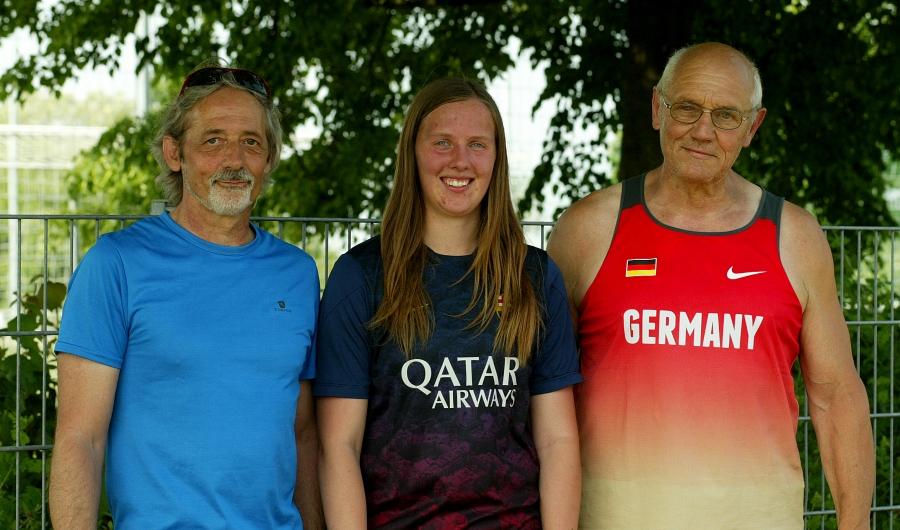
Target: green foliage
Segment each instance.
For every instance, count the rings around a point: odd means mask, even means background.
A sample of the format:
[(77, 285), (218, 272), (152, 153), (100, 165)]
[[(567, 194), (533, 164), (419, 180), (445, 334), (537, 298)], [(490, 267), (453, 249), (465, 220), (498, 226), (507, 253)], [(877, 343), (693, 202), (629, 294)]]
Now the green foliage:
[(79, 213), (115, 214), (136, 215), (149, 213), (152, 200), (158, 196), (154, 183), (155, 176), (159, 173), (159, 167), (150, 153), (148, 146), (154, 135), (154, 124), (158, 111), (146, 119), (126, 118), (120, 120), (103, 134), (96, 145), (77, 159), (75, 166), (66, 178), (70, 196), (76, 201)]
[[(889, 224), (882, 195), (883, 152), (900, 153), (900, 69), (896, 69), (900, 43), (897, 4), (880, 0), (762, 0), (738, 3), (728, 0), (490, 0), (465, 3), (457, 1), (263, 0), (239, 3), (194, 2), (186, 0), (96, 1), (64, 0), (52, 5), (53, 17), (35, 18), (36, 0), (5, 0), (6, 14), (0, 13), (0, 38), (19, 26), (34, 31), (47, 49), (38, 57), (25, 57), (0, 77), (0, 97), (11, 92), (27, 93), (37, 85), (57, 87), (80, 67), (115, 66), (126, 36), (134, 33), (140, 11), (155, 12), (166, 20), (151, 38), (137, 38), (136, 50), (142, 62), (152, 63), (158, 78), (180, 79), (205, 58), (217, 55), (258, 71), (272, 84), (289, 132), (302, 124), (316, 124), (323, 131), (307, 150), (296, 151), (275, 175), (277, 192), (262, 200), (260, 213), (334, 217), (378, 216), (389, 191), (400, 119), (413, 94), (434, 77), (458, 72), (487, 82), (506, 71), (513, 62), (511, 42), (515, 37), (535, 64), (546, 65), (546, 86), (540, 98), (557, 107), (545, 140), (545, 152), (521, 205), (523, 211), (539, 205), (546, 186), (555, 181), (551, 192), (575, 199), (596, 188), (654, 167), (660, 160), (657, 135), (649, 121), (650, 93), (669, 54), (681, 45), (712, 39), (732, 44), (756, 60), (762, 72), (768, 115), (761, 131), (736, 166), (739, 172), (819, 214), (825, 224)], [(621, 135), (620, 175), (605, 173), (603, 162), (613, 155), (605, 140)], [(126, 169), (123, 177), (138, 178), (143, 174)], [(105, 138), (109, 149), (120, 145)]]
[[(51, 371), (55, 371), (54, 336), (23, 336), (16, 341), (5, 337), (0, 346), (0, 446), (51, 444), (56, 421), (56, 385), (50, 378)], [(0, 452), (0, 528), (12, 528), (16, 517), (15, 505), (17, 462), (20, 485), (20, 507), (18, 517), (19, 528), (40, 528), (44, 469), (41, 451), (18, 452)], [(36, 332), (57, 330), (61, 307), (66, 293), (66, 285), (54, 282), (44, 282), (40, 276), (31, 280), (28, 289), (20, 298), (21, 310), (19, 315), (8, 322), (5, 328), (10, 332)], [(17, 409), (17, 380), (19, 387)]]
[[(840, 297), (849, 326), (853, 354), (869, 396), (872, 414), (896, 413), (900, 400), (900, 365), (897, 361), (900, 330), (895, 323), (900, 315), (900, 279), (897, 275), (900, 271), (900, 242), (893, 231), (867, 232), (856, 230), (828, 230), (827, 235), (836, 259), (835, 267)], [(876, 451), (875, 506), (891, 506), (900, 495), (900, 422), (893, 418), (883, 417), (872, 420)], [(807, 474), (809, 496), (805, 509), (813, 511), (834, 509), (834, 501), (825, 481), (817, 441), (810, 422), (804, 419), (799, 426), (797, 439)], [(900, 512), (874, 512), (872, 518), (872, 528), (877, 530), (897, 528), (900, 524)], [(809, 516), (806, 527), (838, 530), (835, 515)], [(802, 379), (797, 377), (795, 386), (800, 404), (800, 416), (809, 416)]]
[[(0, 440), (0, 446), (52, 445), (56, 424), (57, 385), (55, 380), (56, 358), (53, 348), (56, 342), (55, 333), (44, 336), (23, 336), (17, 341), (5, 335), (0, 343)], [(43, 528), (42, 519), (49, 520), (42, 491), (46, 491), (46, 479), (49, 474), (50, 457), (44, 459), (45, 451), (27, 451), (23, 452), (0, 452), (0, 528), (17, 528), (28, 530)], [(28, 289), (13, 305), (20, 304), (20, 315), (7, 322), (5, 332), (55, 332), (58, 328), (61, 311), (67, 290), (65, 284), (45, 280), (40, 276), (35, 276), (29, 283)], [(101, 505), (98, 528), (112, 528), (111, 517), (104, 493)], [(15, 507), (17, 472), (20, 484), (18, 516)], [(18, 409), (16, 402), (16, 389), (17, 379), (20, 391)], [(16, 420), (18, 412), (18, 429)]]
[(738, 169), (770, 189), (819, 214), (822, 224), (868, 225), (892, 224), (882, 197), (884, 188), (881, 176), (884, 172), (883, 151), (897, 153), (900, 148), (897, 126), (900, 73), (896, 68), (900, 42), (900, 27), (896, 5), (880, 1), (817, 1), (804, 6), (797, 1), (783, 7), (774, 2), (750, 3), (742, 2), (722, 3), (726, 8), (704, 22), (706, 26), (737, 20), (754, 28), (755, 39), (749, 38), (746, 28), (734, 28), (725, 33), (727, 39), (740, 44), (757, 62), (762, 72), (765, 89), (764, 102), (770, 111), (748, 155), (739, 160)]
[[(900, 144), (897, 125), (900, 72), (896, 67), (900, 43), (897, 4), (878, 0), (821, 0), (810, 2), (771, 0), (735, 2), (729, 0), (586, 2), (522, 2), (521, 35), (527, 50), (534, 50), (533, 61), (550, 61), (543, 99), (558, 100), (558, 112), (552, 123), (543, 162), (537, 169), (524, 204), (530, 206), (554, 173), (573, 199), (615, 177), (595, 171), (597, 148), (576, 145), (573, 134), (582, 121), (602, 125), (599, 141), (619, 128), (623, 131), (621, 177), (626, 178), (659, 164), (659, 154), (628, 147), (632, 137), (641, 136), (640, 144), (657, 148), (658, 138), (650, 128), (650, 93), (671, 50), (690, 43), (713, 40), (729, 43), (756, 60), (762, 75), (767, 116), (756, 138), (736, 164), (736, 171), (818, 214), (823, 224), (880, 225), (891, 223), (882, 197), (883, 149), (897, 154)], [(615, 111), (606, 114), (596, 102), (615, 101)]]

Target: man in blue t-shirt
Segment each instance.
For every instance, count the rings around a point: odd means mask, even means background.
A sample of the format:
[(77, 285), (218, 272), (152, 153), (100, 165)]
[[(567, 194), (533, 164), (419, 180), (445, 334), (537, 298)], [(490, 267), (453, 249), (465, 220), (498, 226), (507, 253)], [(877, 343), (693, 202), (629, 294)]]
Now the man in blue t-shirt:
[(71, 279), (58, 341), (59, 409), (50, 485), (50, 510), (55, 529), (96, 528), (104, 457), (107, 495), (116, 530), (177, 528), (298, 530), (323, 528), (316, 470), (317, 437), (311, 392), (319, 286), (315, 262), (302, 251), (249, 224), (250, 212), (280, 158), (282, 130), (268, 83), (251, 71), (215, 67), (198, 69), (187, 78), (178, 97), (166, 113), (151, 148), (164, 171), (157, 179), (174, 210), (105, 236), (88, 252)]

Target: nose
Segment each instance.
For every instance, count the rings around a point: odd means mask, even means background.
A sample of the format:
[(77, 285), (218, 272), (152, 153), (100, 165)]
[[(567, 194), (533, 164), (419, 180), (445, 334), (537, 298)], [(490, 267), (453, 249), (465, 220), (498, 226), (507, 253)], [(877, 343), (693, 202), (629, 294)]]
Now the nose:
[(451, 162), (451, 167), (458, 170), (468, 169), (470, 167), (469, 152), (466, 145), (457, 145), (453, 151), (453, 158)]
[(239, 142), (229, 141), (226, 145), (223, 150), (222, 166), (226, 169), (240, 169), (244, 166), (243, 155)]
[(692, 131), (693, 136), (700, 139), (713, 139), (715, 135), (716, 126), (713, 124), (711, 112), (707, 110), (703, 110), (700, 118), (693, 124)]

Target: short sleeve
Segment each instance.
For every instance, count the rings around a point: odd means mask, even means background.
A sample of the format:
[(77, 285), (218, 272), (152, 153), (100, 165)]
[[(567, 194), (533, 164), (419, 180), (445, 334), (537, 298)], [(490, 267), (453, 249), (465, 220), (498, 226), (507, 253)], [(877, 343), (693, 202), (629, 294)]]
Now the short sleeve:
[(127, 290), (123, 263), (116, 247), (102, 236), (99, 241), (88, 251), (70, 280), (64, 307), (58, 340), (55, 347), (57, 353), (68, 353), (119, 369), (122, 365), (126, 347), (128, 331)]
[(545, 290), (546, 318), (541, 344), (534, 358), (529, 392), (533, 395), (548, 393), (582, 382), (583, 379), (579, 372), (579, 364), (570, 309), (561, 273), (557, 265), (548, 257), (544, 284)]
[(314, 396), (321, 397), (327, 396), (368, 399), (371, 379), (371, 341), (366, 325), (371, 318), (371, 296), (360, 266), (352, 256), (345, 254), (338, 259), (327, 281), (320, 306), (316, 342), (316, 378), (313, 391)]

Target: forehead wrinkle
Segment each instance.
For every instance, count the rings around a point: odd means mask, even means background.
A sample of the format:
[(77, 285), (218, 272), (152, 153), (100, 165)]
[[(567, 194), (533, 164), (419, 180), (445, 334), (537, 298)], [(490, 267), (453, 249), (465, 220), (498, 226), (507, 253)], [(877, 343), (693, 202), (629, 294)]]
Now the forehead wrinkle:
[(689, 97), (684, 98), (679, 100), (674, 103), (670, 103), (671, 105), (683, 103), (688, 103), (699, 107), (704, 110), (715, 111), (720, 110), (724, 110), (738, 112), (737, 108), (730, 106), (719, 106), (711, 108), (706, 107), (703, 103), (693, 98)]
[[(692, 73), (677, 72), (671, 84), (670, 89), (672, 99), (678, 102), (690, 102), (708, 109), (726, 108), (731, 109), (752, 108), (752, 77), (749, 84), (736, 81), (734, 76), (721, 72), (716, 71), (710, 72), (709, 69), (702, 67), (691, 68)], [(725, 103), (721, 103), (724, 99)]]
[[(213, 135), (227, 135), (228, 131), (226, 129), (219, 127), (212, 127), (199, 131), (200, 136)], [(250, 136), (262, 138), (264, 136), (258, 131), (250, 129), (245, 129), (239, 133), (239, 136)]]

